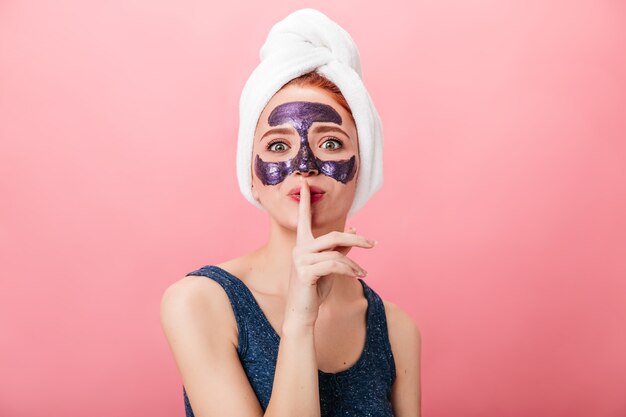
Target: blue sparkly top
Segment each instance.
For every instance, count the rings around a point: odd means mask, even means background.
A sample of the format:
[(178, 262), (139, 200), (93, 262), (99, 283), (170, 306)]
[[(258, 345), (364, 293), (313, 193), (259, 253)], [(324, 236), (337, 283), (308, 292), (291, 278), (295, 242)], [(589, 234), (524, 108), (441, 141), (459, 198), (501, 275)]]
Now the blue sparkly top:
[[(328, 373), (318, 370), (321, 417), (367, 417), (394, 417), (391, 402), (391, 388), (395, 380), (396, 370), (388, 336), (387, 324), (383, 301), (363, 280), (359, 278), (368, 302), (366, 317), (366, 340), (364, 349), (360, 357), (352, 367), (336, 373)], [(240, 279), (221, 268), (213, 265), (207, 265), (186, 275), (205, 276), (219, 283), (227, 294), (233, 309), (238, 329), (238, 355), (249, 381), (264, 412), (267, 407), (270, 399), (278, 353), (280, 337), (273, 328), (249, 289)], [(186, 392), (183, 385), (184, 403), (187, 417), (195, 417)]]

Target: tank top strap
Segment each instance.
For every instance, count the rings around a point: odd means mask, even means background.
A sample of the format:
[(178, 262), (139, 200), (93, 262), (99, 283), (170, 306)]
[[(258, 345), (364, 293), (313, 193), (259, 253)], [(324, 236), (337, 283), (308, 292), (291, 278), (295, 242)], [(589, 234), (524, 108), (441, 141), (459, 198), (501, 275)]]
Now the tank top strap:
[(389, 371), (390, 384), (394, 383), (396, 375), (395, 363), (392, 351), (389, 337), (388, 326), (384, 304), (382, 299), (363, 279), (359, 278), (364, 287), (365, 293), (372, 311), (370, 317), (371, 322), (368, 323), (368, 328), (370, 340), (370, 353), (373, 357), (377, 357), (383, 360)]
[(250, 299), (251, 295), (243, 282), (236, 277), (228, 273), (224, 270), (214, 265), (206, 265), (185, 275), (187, 276), (203, 276), (211, 279), (221, 285), (230, 301), (236, 321), (238, 332), (238, 343), (237, 350), (240, 357), (244, 357), (248, 346), (248, 331), (247, 327), (250, 323), (250, 319), (255, 316), (255, 312), (251, 310), (252, 303)]

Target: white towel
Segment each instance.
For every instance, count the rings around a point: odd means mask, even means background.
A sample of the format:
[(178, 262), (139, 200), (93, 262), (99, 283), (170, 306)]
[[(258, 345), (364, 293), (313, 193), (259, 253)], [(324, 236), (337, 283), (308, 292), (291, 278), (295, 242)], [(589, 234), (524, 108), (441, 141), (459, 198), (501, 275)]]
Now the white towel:
[(348, 218), (356, 213), (383, 184), (382, 158), (383, 142), (382, 126), (377, 112), (361, 78), (361, 65), (357, 47), (347, 31), (318, 10), (306, 8), (291, 13), (272, 27), (265, 42), (260, 51), (260, 63), (251, 74), (243, 89), (240, 100), (240, 119), (237, 154), (237, 172), (240, 189), (245, 198), (257, 207), (263, 209), (262, 205), (253, 197), (251, 188), (252, 174), (251, 170), (252, 160), (253, 136), (260, 114), (273, 95), (288, 81), (315, 70), (336, 84), (344, 96), (352, 112), (357, 127), (360, 155), (360, 169), (357, 180), (355, 199), (348, 213)]

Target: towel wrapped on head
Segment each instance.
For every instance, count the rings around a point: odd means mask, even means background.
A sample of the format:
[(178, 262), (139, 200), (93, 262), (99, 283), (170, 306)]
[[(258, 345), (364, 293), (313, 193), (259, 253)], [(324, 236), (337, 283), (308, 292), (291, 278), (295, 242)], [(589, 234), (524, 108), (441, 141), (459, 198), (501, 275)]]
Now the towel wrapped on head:
[(254, 133), (260, 114), (274, 94), (290, 80), (315, 70), (337, 85), (349, 105), (356, 124), (360, 154), (360, 169), (357, 180), (355, 198), (347, 216), (355, 214), (383, 184), (382, 160), (383, 141), (381, 121), (361, 78), (361, 67), (358, 49), (347, 31), (318, 10), (308, 8), (295, 11), (274, 25), (260, 51), (260, 63), (251, 74), (244, 87), (240, 99), (240, 120), (237, 153), (237, 175), (240, 189), (245, 198), (257, 207), (263, 209), (262, 205), (252, 196), (252, 154)]

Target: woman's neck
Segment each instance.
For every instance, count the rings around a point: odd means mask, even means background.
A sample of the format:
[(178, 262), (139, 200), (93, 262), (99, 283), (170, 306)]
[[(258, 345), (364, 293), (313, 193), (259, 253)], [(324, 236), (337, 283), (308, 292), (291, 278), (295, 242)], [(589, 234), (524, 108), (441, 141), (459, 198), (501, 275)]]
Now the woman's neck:
[[(253, 277), (262, 277), (263, 282), (256, 282), (258, 288), (262, 287), (265, 292), (277, 295), (286, 296), (288, 291), (292, 260), (292, 252), (296, 242), (296, 231), (284, 227), (270, 219), (270, 230), (268, 242), (251, 254), (251, 262), (254, 266)], [(345, 220), (327, 226), (322, 229), (314, 229), (312, 234), (316, 237), (321, 236), (335, 230), (342, 231), (345, 229)]]

